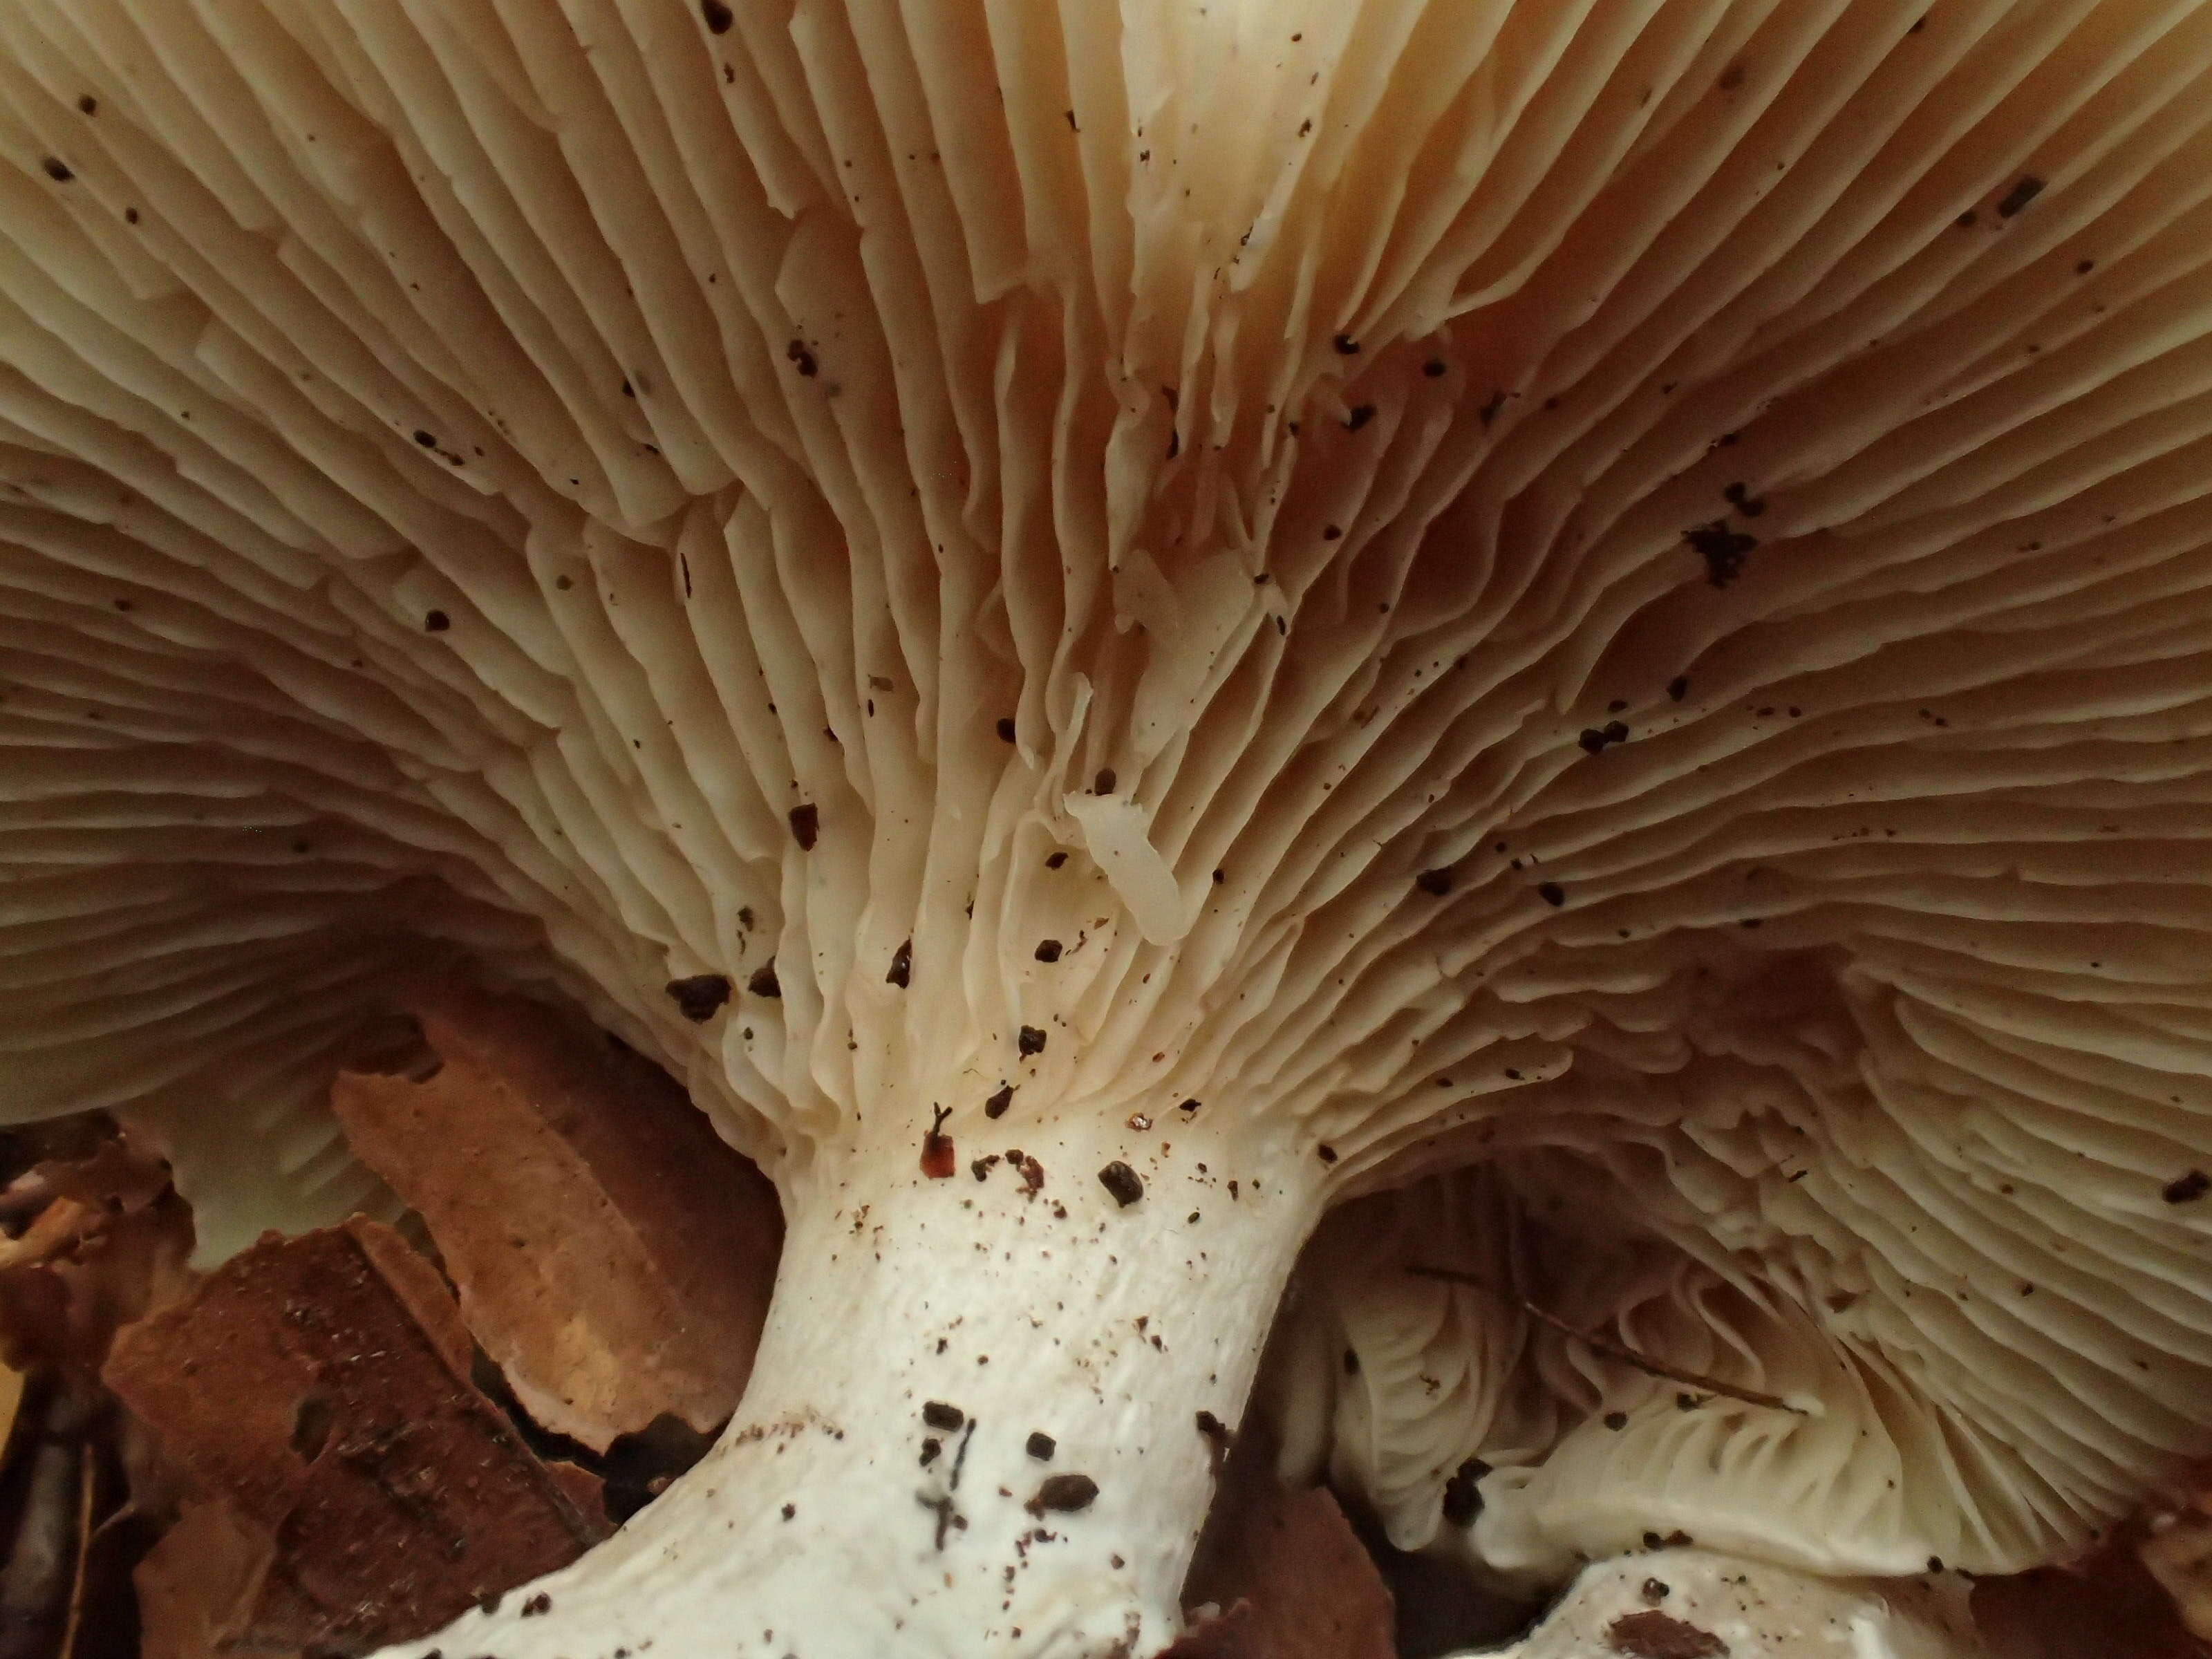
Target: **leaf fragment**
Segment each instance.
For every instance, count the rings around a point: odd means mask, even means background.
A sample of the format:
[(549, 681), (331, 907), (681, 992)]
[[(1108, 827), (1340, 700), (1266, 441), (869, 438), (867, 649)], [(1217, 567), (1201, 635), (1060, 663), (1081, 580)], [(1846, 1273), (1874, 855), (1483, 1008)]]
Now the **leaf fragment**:
[(536, 1422), (599, 1451), (666, 1413), (703, 1431), (729, 1417), (747, 1378), (774, 1279), (782, 1228), (774, 1190), (662, 1072), (537, 1003), (451, 991), (414, 1010), (443, 1066), (426, 1081), (368, 1073), (341, 1075), (332, 1101), (355, 1152), (421, 1215), (460, 1292), (463, 1318)]
[(1271, 1435), (1255, 1431), (1243, 1434), (1223, 1466), (1220, 1487), (1182, 1596), (1186, 1606), (1211, 1607), (1160, 1659), (1395, 1659), (1394, 1601), (1365, 1548), (1326, 1487), (1291, 1489), (1275, 1479)]
[(149, 1316), (118, 1334), (104, 1377), (203, 1492), (228, 1504), (240, 1527), (270, 1540), (245, 1610), (226, 1615), (237, 1641), (356, 1653), (434, 1630), (479, 1600), (567, 1564), (606, 1533), (594, 1482), (577, 1470), (541, 1463), (504, 1415), (469, 1382), (470, 1338), (436, 1270), (389, 1227), (360, 1218), (288, 1240), (271, 1234), (210, 1276), (190, 1297)]

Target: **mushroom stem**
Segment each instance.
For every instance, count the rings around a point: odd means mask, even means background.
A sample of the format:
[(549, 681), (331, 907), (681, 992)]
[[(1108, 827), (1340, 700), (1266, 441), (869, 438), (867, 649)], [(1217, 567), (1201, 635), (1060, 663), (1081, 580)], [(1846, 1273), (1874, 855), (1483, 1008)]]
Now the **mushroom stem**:
[(1180, 1630), (1179, 1588), (1212, 1498), (1216, 1448), (1199, 1424), (1237, 1421), (1291, 1264), (1319, 1208), (1318, 1182), (1288, 1159), (1228, 1154), (1182, 1125), (1171, 1148), (1110, 1123), (991, 1127), (991, 1147), (974, 1144), (980, 1122), (948, 1126), (963, 1157), (955, 1179), (932, 1179), (917, 1170), (909, 1141), (897, 1157), (860, 1151), (786, 1197), (789, 1219), (780, 1278), (747, 1393), (734, 1421), (707, 1458), (615, 1537), (580, 1561), (408, 1650), (544, 1659), (616, 1655), (826, 1659), (1126, 1656), (1158, 1651)]

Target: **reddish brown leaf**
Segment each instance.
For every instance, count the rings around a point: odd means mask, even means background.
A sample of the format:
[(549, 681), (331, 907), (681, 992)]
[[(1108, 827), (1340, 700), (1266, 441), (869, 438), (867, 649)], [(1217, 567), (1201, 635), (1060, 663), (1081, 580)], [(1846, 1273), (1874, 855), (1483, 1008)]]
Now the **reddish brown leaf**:
[(1227, 1608), (1227, 1613), (1201, 1620), (1160, 1659), (1394, 1659), (1393, 1601), (1366, 1551), (1327, 1489), (1287, 1490), (1273, 1478), (1272, 1453), (1259, 1434), (1247, 1433), (1224, 1466), (1220, 1490), (1184, 1593), (1185, 1604)]
[(20, 1370), (57, 1370), (87, 1380), (97, 1375), (116, 1329), (183, 1292), (192, 1281), (185, 1263), (193, 1243), (189, 1210), (167, 1184), (167, 1172), (158, 1164), (125, 1152), (118, 1139), (77, 1162), (43, 1164), (9, 1189), (15, 1199), (36, 1198), (22, 1237), (0, 1247), (0, 1358)]
[(11, 1197), (18, 1199), (43, 1190), (47, 1194), (99, 1206), (117, 1213), (137, 1213), (159, 1200), (170, 1187), (169, 1170), (161, 1160), (119, 1130), (82, 1158), (42, 1162), (9, 1189)]
[(662, 1073), (589, 1030), (533, 1003), (453, 993), (416, 1011), (443, 1067), (424, 1082), (369, 1073), (341, 1076), (332, 1098), (355, 1152), (422, 1215), (458, 1287), (466, 1322), (537, 1422), (599, 1449), (666, 1412), (704, 1431), (728, 1418), (743, 1389), (765, 1312), (780, 1245), (781, 1221), (774, 1191), (755, 1169), (716, 1138), (707, 1120)]
[(2212, 1642), (2212, 1517), (2192, 1509), (2172, 1517), (2145, 1540), (2140, 1553), (2144, 1565), (2173, 1601), (2175, 1610), (2182, 1623), (2201, 1642)]
[(288, 1241), (270, 1235), (208, 1278), (191, 1298), (150, 1316), (118, 1334), (105, 1376), (205, 1492), (228, 1504), (244, 1528), (268, 1535), (272, 1552), (237, 1629), (255, 1644), (356, 1651), (434, 1630), (476, 1601), (568, 1563), (605, 1532), (596, 1507), (531, 1454), (512, 1424), (468, 1382), (470, 1339), (436, 1271), (390, 1229), (360, 1219)]
[(2141, 1519), (2136, 1530), (2137, 1556), (2144, 1567), (2171, 1599), (2177, 1619), (2201, 1645), (2199, 1652), (2212, 1649), (2212, 1465), (2200, 1465), (2182, 1476)]
[(1727, 1659), (1728, 1645), (1714, 1633), (1655, 1609), (1620, 1616), (1607, 1628), (1607, 1643), (1613, 1651), (1630, 1659)]
[(18, 1238), (0, 1237), (0, 1271), (40, 1265), (71, 1252), (102, 1224), (105, 1218), (99, 1208), (73, 1200), (59, 1199), (45, 1205)]
[(133, 1576), (142, 1628), (141, 1659), (208, 1659), (246, 1628), (274, 1548), (268, 1534), (249, 1527), (221, 1503), (186, 1504), (179, 1519), (138, 1565)]
[(2190, 1610), (2191, 1544), (2204, 1547), (2203, 1516), (2185, 1501), (2159, 1502), (2114, 1530), (2102, 1547), (2075, 1563), (1978, 1582), (1972, 1599), (1975, 1618), (1993, 1652), (2017, 1659), (2212, 1659), (2212, 1648), (2184, 1626)]
[(1252, 1608), (1250, 1602), (1241, 1600), (1224, 1611), (1201, 1616), (1182, 1637), (1159, 1655), (1158, 1659), (1268, 1659), (1256, 1645), (1251, 1631)]

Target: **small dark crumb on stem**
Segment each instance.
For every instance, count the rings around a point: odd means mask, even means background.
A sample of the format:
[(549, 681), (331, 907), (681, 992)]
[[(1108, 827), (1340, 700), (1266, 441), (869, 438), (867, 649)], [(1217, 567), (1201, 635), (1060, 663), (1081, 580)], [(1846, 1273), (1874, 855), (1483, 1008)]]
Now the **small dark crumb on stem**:
[(1126, 1162), (1115, 1160), (1108, 1164), (1098, 1171), (1097, 1179), (1121, 1207), (1127, 1207), (1143, 1198), (1145, 1189), (1143, 1181)]
[(1048, 1512), (1074, 1513), (1088, 1509), (1098, 1496), (1099, 1489), (1096, 1481), (1087, 1475), (1074, 1474), (1048, 1476), (1025, 1506), (1035, 1516)]

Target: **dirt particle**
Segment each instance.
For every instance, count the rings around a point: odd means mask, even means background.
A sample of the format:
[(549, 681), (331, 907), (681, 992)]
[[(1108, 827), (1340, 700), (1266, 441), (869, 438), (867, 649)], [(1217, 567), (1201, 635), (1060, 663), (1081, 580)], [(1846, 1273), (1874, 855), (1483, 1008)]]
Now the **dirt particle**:
[(2033, 175), (2022, 175), (1996, 204), (1995, 210), (2000, 218), (2008, 220), (2016, 216), (2041, 194), (2046, 187), (2045, 180)]
[(1115, 1160), (1103, 1166), (1097, 1173), (1097, 1179), (1121, 1207), (1127, 1207), (1143, 1198), (1145, 1189), (1142, 1179), (1125, 1161)]
[(1442, 1516), (1448, 1524), (1462, 1528), (1471, 1525), (1480, 1515), (1484, 1504), (1479, 1483), (1491, 1470), (1489, 1465), (1477, 1458), (1463, 1462), (1447, 1481), (1442, 1496)]
[(1725, 588), (1741, 574), (1748, 554), (1760, 544), (1757, 538), (1729, 529), (1725, 521), (1715, 520), (1682, 531), (1681, 540), (1705, 561), (1709, 584), (1717, 589)]
[(1086, 1510), (1097, 1498), (1099, 1489), (1095, 1480), (1085, 1474), (1055, 1474), (1046, 1479), (1025, 1506), (1032, 1515), (1041, 1516), (1045, 1512), (1073, 1513)]
[(732, 994), (732, 982), (726, 975), (708, 973), (672, 979), (665, 987), (665, 993), (676, 1004), (680, 1014), (692, 1024), (704, 1024), (727, 1003)]
[(819, 811), (816, 804), (805, 803), (790, 809), (787, 818), (793, 838), (802, 851), (811, 851), (816, 844), (819, 829)]

